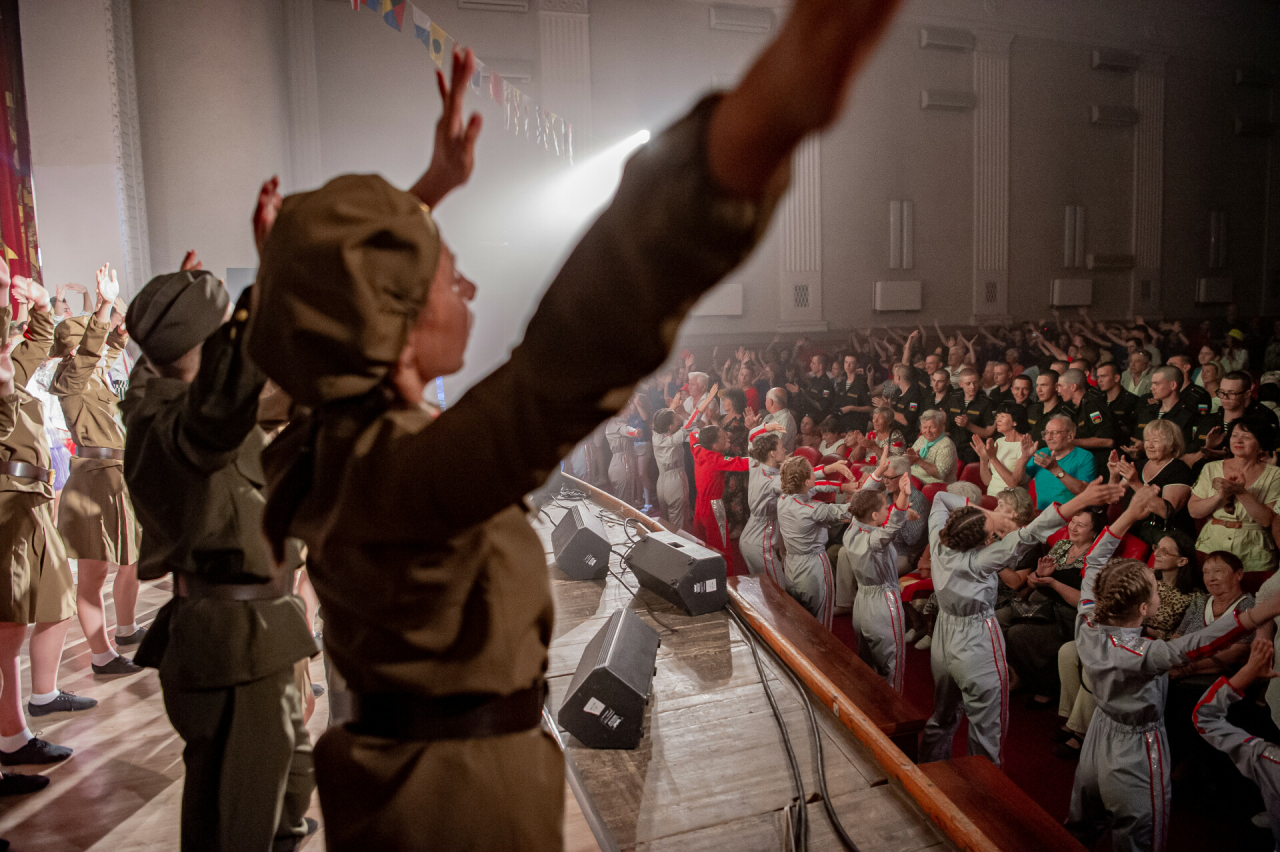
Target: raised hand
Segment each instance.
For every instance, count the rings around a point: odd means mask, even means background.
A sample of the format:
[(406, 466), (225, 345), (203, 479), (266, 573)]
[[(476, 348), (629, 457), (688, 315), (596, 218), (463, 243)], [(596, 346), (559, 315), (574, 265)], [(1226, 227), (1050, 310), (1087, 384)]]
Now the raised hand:
[(442, 105), (442, 114), (436, 126), (431, 162), (425, 174), (410, 191), (424, 203), (433, 208), (451, 191), (467, 182), (474, 166), (475, 145), (482, 125), (481, 116), (474, 111), (464, 122), (464, 101), (469, 81), (475, 72), (475, 59), (472, 50), (468, 48), (465, 52), (453, 51), (451, 77), (447, 83), (442, 71), (437, 71), (436, 78)]
[(105, 264), (96, 272), (96, 280), (98, 307), (101, 308), (104, 304), (108, 305), (112, 304), (119, 294), (119, 285), (115, 270), (110, 268), (109, 264)]
[(1119, 500), (1124, 494), (1124, 487), (1120, 485), (1103, 484), (1102, 477), (1098, 477), (1086, 485), (1085, 489), (1078, 496), (1087, 506), (1108, 505)]
[(912, 490), (911, 474), (909, 472), (903, 473), (899, 479), (899, 493), (907, 494), (908, 500)]
[[(203, 269), (203, 264), (198, 258), (195, 250), (191, 249), (186, 252), (180, 266), (180, 271), (196, 271)], [(255, 224), (257, 217), (255, 214)], [(256, 227), (255, 229), (255, 238), (256, 236)], [(259, 244), (259, 251), (261, 247)]]
[[(279, 191), (279, 178), (274, 176), (262, 184), (255, 206), (252, 222), (256, 247), (260, 257), (283, 202), (283, 198)], [(194, 259), (194, 251), (188, 253), (188, 257)], [(202, 267), (197, 264), (196, 269)]]
[(1043, 556), (1037, 562), (1037, 567), (1034, 573), (1040, 577), (1051, 577), (1057, 566), (1056, 560), (1050, 556)]
[(1221, 446), (1223, 442), (1225, 434), (1223, 429), (1218, 426), (1213, 426), (1205, 436), (1204, 447), (1207, 449), (1215, 450)]
[(14, 276), (12, 291), (14, 296), (32, 305), (32, 307), (41, 312), (47, 312), (50, 308), (50, 298), (47, 290), (39, 283), (32, 279), (21, 276)]
[(994, 441), (991, 447), (976, 434), (971, 436), (971, 444), (972, 448), (982, 462), (989, 461), (990, 453), (994, 448)]
[(1030, 458), (1034, 456), (1038, 442), (1029, 434), (1022, 436), (1020, 443), (1023, 458)]

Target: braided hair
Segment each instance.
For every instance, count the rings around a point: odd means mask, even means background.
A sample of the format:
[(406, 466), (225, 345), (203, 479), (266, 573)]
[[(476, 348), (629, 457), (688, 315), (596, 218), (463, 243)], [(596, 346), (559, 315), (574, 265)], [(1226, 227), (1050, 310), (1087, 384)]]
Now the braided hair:
[(791, 456), (784, 461), (780, 471), (782, 492), (786, 494), (800, 494), (805, 492), (808, 479), (813, 471), (811, 463), (804, 456)]
[(1135, 559), (1123, 558), (1112, 558), (1100, 571), (1095, 584), (1095, 615), (1101, 623), (1112, 625), (1131, 619), (1141, 605), (1149, 601), (1154, 585), (1153, 575), (1145, 563)]
[(951, 513), (944, 527), (939, 533), (940, 542), (949, 549), (961, 552), (979, 549), (986, 545), (989, 536), (986, 527), (986, 514), (977, 506), (966, 506)]
[(850, 511), (853, 517), (862, 523), (870, 523), (872, 516), (883, 508), (885, 501), (885, 496), (881, 491), (861, 490), (854, 494), (850, 501)]

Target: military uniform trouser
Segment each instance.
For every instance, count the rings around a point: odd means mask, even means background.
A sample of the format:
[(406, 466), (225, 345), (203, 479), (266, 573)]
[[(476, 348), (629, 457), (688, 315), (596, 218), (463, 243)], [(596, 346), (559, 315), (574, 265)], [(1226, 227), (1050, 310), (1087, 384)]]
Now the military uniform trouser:
[(181, 847), (184, 852), (240, 852), (244, 850), (270, 850), (274, 839), (305, 836), (305, 815), (315, 786), (310, 739), (303, 722), (303, 709), (292, 665), (270, 676), (227, 688), (191, 691), (164, 688), (164, 702), (172, 724), (185, 743), (183, 755), (185, 770), (181, 820)]
[(355, 734), (344, 726), (327, 730), (316, 745), (316, 770), (329, 852), (398, 852), (402, 850), (483, 850), (487, 852), (561, 852), (564, 779), (563, 757), (552, 736), (539, 727), (518, 733), (470, 739), (426, 741), (398, 740)]
[(890, 687), (902, 693), (905, 664), (905, 625), (899, 589), (895, 586), (879, 585), (859, 585), (852, 606), (852, 620), (859, 644), (859, 656), (889, 683)]
[(677, 530), (686, 529), (689, 523), (688, 502), (688, 485), (685, 473), (682, 467), (664, 471), (660, 474), (656, 484), (657, 500), (663, 518)]
[(997, 766), (1001, 765), (1003, 742), (1007, 728), (1009, 683), (1004, 640), (995, 617), (991, 612), (970, 616), (961, 616), (939, 611), (931, 645), (931, 667), (935, 685), (935, 706), (922, 737), (920, 748), (920, 763), (946, 759), (952, 757), (952, 740), (963, 712), (969, 721), (968, 754), (984, 755)]
[(1170, 758), (1163, 721), (1138, 727), (1120, 723), (1103, 712), (1094, 713), (1084, 740), (1074, 782), (1067, 823), (1068, 829), (1087, 846), (1092, 846), (1109, 824), (1112, 830), (1112, 849), (1116, 852), (1134, 852), (1165, 849), (1171, 796)]
[(761, 521), (753, 517), (741, 534), (739, 540), (739, 548), (744, 563), (751, 575), (766, 574), (780, 586), (785, 589), (785, 573), (783, 560), (778, 551), (778, 533), (776, 521)]

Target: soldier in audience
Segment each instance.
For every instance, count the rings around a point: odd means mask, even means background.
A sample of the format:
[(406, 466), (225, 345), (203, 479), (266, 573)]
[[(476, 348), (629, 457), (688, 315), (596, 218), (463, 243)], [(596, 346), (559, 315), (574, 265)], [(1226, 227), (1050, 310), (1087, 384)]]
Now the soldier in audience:
[[(1182, 430), (1186, 447), (1191, 453), (1198, 449), (1194, 427), (1197, 421), (1194, 413), (1180, 396), (1180, 384), (1184, 375), (1177, 367), (1165, 365), (1152, 370), (1149, 377), (1152, 400), (1138, 409), (1135, 418), (1135, 435), (1141, 435), (1147, 424), (1157, 419), (1170, 420)], [(1135, 437), (1127, 450), (1130, 454), (1136, 456), (1141, 453), (1140, 443)]]
[(970, 366), (960, 370), (959, 379), (960, 389), (949, 398), (946, 408), (942, 409), (948, 418), (947, 430), (956, 449), (959, 462), (962, 466), (978, 460), (972, 446), (972, 438), (976, 435), (984, 441), (995, 433), (994, 410), (990, 397), (980, 392), (978, 371)]
[[(1035, 442), (1043, 441), (1043, 432), (1049, 418), (1057, 414), (1066, 413), (1068, 408), (1058, 395), (1058, 384), (1060, 373), (1048, 369), (1037, 376), (1035, 384), (1037, 400), (1027, 408), (1028, 433)], [(1069, 414), (1074, 418), (1074, 410)]]
[(1094, 457), (1094, 471), (1104, 471), (1111, 451), (1115, 448), (1114, 429), (1110, 408), (1105, 395), (1088, 384), (1085, 371), (1071, 367), (1061, 375), (1058, 384), (1058, 392), (1061, 399), (1075, 411), (1075, 445), (1089, 451)]
[(1099, 391), (1104, 394), (1111, 414), (1114, 444), (1118, 448), (1124, 449), (1129, 447), (1136, 434), (1136, 411), (1144, 403), (1138, 397), (1124, 389), (1120, 381), (1121, 371), (1113, 360), (1098, 365), (1096, 372)]

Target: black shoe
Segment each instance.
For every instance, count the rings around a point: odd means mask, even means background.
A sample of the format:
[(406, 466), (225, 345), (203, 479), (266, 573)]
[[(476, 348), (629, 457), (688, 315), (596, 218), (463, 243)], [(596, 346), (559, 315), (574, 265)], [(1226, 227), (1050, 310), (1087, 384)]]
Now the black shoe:
[(26, 744), (16, 751), (10, 752), (0, 751), (0, 765), (9, 766), (20, 765), (49, 764), (59, 762), (71, 756), (73, 752), (72, 748), (53, 744), (33, 736)]
[(1076, 733), (1066, 728), (1061, 727), (1054, 731), (1050, 738), (1052, 742), (1059, 743), (1065, 742), (1078, 736)]
[(121, 636), (118, 632), (115, 637), (115, 644), (118, 646), (130, 646), (140, 644), (148, 629), (140, 627), (134, 633)]
[(1081, 745), (1073, 738), (1063, 743), (1059, 743), (1054, 745), (1051, 750), (1054, 755), (1065, 760), (1075, 760), (1079, 759), (1081, 752)]
[(120, 675), (130, 675), (142, 672), (143, 667), (136, 665), (129, 659), (122, 656), (118, 656), (110, 662), (102, 666), (91, 664), (92, 671), (96, 675), (105, 675), (109, 676)]
[(96, 706), (98, 703), (96, 699), (78, 696), (73, 693), (61, 691), (58, 696), (48, 703), (41, 705), (34, 704), (29, 701), (27, 707), (28, 716), (42, 716), (55, 713), (84, 711)]
[(2, 773), (0, 780), (0, 796), (17, 795), (23, 795), (42, 790), (49, 785), (50, 779), (42, 775), (36, 774), (25, 775), (19, 774)]
[(313, 683), (312, 686), (313, 697), (318, 698), (325, 694), (325, 687), (319, 684)]

